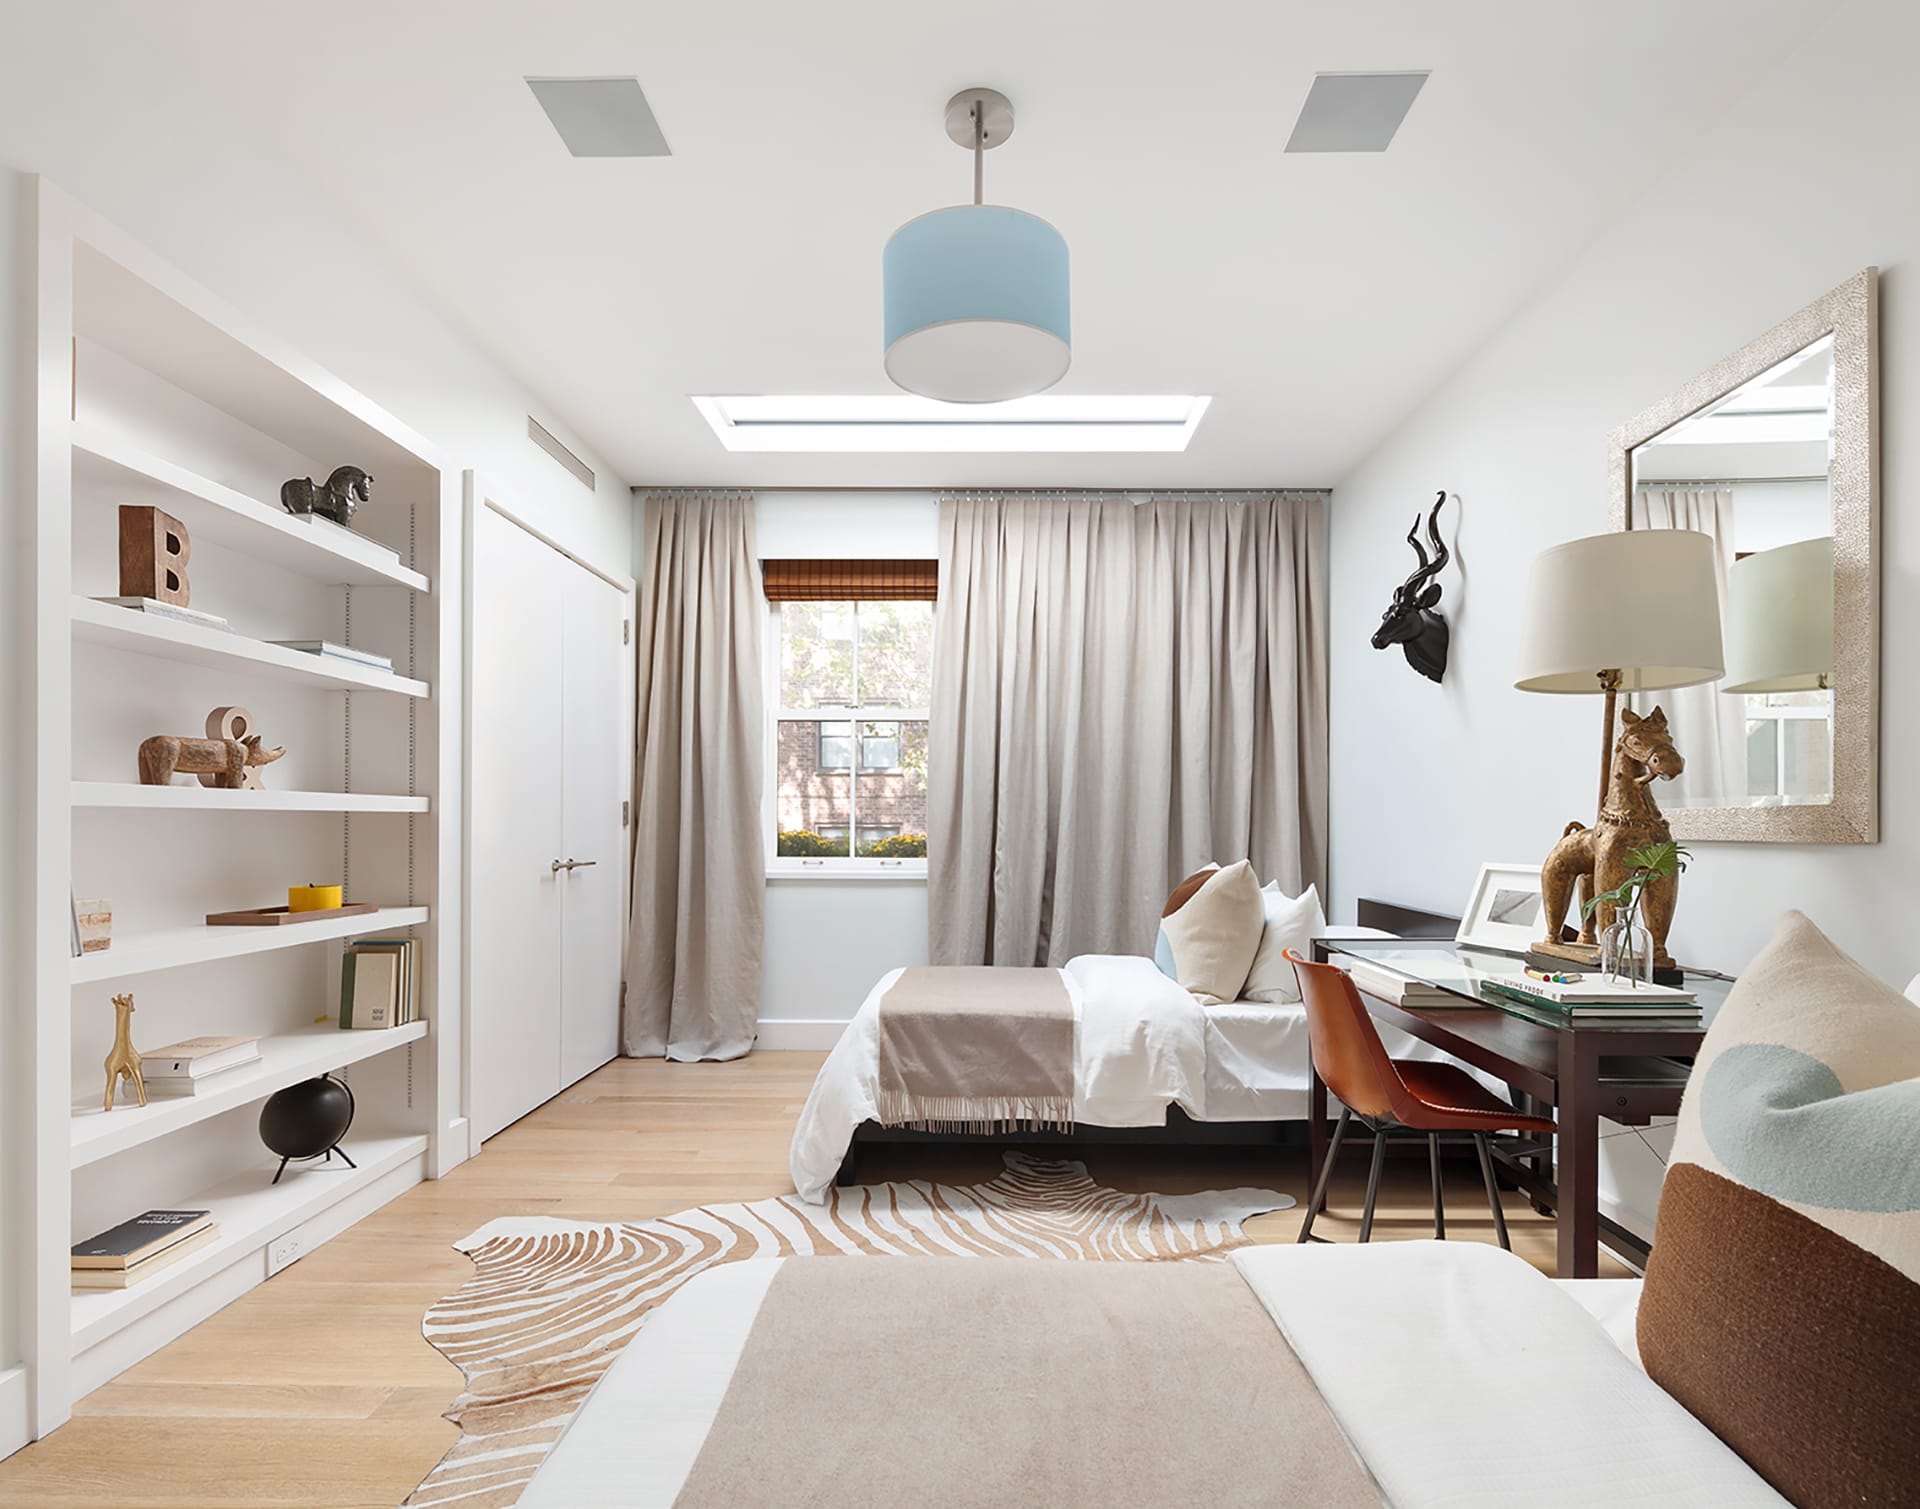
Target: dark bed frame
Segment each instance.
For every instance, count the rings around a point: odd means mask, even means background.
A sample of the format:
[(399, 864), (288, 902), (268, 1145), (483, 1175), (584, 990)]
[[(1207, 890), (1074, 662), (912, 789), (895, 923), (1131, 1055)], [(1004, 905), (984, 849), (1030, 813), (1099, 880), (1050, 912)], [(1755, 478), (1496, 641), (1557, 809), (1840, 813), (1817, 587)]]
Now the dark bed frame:
[[(1056, 1131), (1011, 1131), (988, 1133), (931, 1132), (907, 1128), (889, 1128), (869, 1120), (856, 1129), (836, 1176), (836, 1184), (843, 1187), (856, 1183), (856, 1164), (862, 1149), (885, 1145), (918, 1144), (945, 1147), (970, 1146), (1028, 1147), (1047, 1151), (1096, 1146), (1146, 1146), (1167, 1148), (1270, 1149), (1286, 1146), (1307, 1146), (1305, 1121), (1201, 1122), (1172, 1106), (1162, 1126), (1114, 1127), (1078, 1124), (1070, 1134)], [(1460, 919), (1365, 898), (1358, 902), (1357, 924), (1411, 937), (1455, 937)], [(1417, 1139), (1424, 1157), (1425, 1138)]]

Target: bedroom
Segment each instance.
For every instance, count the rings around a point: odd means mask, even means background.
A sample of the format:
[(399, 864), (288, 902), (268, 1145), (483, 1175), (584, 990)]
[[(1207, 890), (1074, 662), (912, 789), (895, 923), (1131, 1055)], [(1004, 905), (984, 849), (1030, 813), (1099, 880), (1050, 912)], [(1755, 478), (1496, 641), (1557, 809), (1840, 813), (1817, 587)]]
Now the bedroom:
[[(1086, 1502), (1120, 1493), (1265, 1502), (1900, 1502), (1914, 1491), (1915, 1244), (1917, 881), (1915, 533), (1903, 487), (1914, 402), (1912, 14), (1894, 2), (1611, 5), (1605, 17), (1510, 5), (993, 7), (954, 17), (879, 7), (371, 4), (0, 0), (0, 474), (6, 524), (0, 902), (0, 1501), (39, 1505), (896, 1501), (898, 1483), (833, 1476), (873, 1421), (1073, 1440), (1020, 1489), (936, 1455), (915, 1490), (937, 1503)], [(1565, 1380), (1534, 1433), (1571, 1432), (1565, 1465), (1442, 1403), (1515, 1371)], [(1176, 1408), (1192, 1375), (1277, 1391), (1298, 1435)], [(1113, 1384), (1108, 1408), (1068, 1418), (1004, 1382), (1063, 1365)], [(1071, 1261), (835, 1265), (833, 1255), (1005, 1251)], [(1387, 1397), (1352, 1385), (1398, 1334), (1426, 1337)], [(1010, 1318), (902, 1343), (905, 1318), (981, 1307)], [(146, 1211), (179, 1216), (132, 1252), (77, 1253)], [(1865, 1350), (1809, 1359), (1812, 1326), (1867, 1326)], [(1106, 1347), (1094, 1312), (1159, 1318)]]

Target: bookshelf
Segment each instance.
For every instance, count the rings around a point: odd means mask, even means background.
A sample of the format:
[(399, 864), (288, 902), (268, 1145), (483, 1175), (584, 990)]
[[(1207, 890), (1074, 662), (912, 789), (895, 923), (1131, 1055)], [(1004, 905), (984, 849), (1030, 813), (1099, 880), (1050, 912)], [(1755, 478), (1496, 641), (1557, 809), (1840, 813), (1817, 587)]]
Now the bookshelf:
[[(35, 1004), (22, 1041), (31, 1066), (27, 1127), (28, 1430), (38, 1437), (67, 1419), (75, 1400), (421, 1179), (440, 1176), (469, 1153), (461, 1085), (460, 893), (460, 613), (461, 507), (459, 471), (429, 442), (42, 180), (32, 192), (35, 277), (33, 789), (22, 833), (33, 876), (33, 929), (21, 981)], [(202, 1033), (259, 1036), (261, 1059), (207, 1081), (196, 1096), (100, 1108), (114, 993), (134, 994), (133, 1043), (146, 1052)], [(124, 1291), (71, 1291), (67, 1250), (71, 1242), (153, 1206), (212, 1209), (219, 1241)], [(143, 614), (95, 600), (118, 594), (118, 508), (121, 504), (157, 505), (188, 530), (192, 607), (227, 618), (227, 630)], [(164, 788), (138, 784), (134, 751), (151, 734), (199, 735), (211, 708), (245, 705), (269, 746), (285, 746), (258, 790), (207, 789), (184, 774)], [(344, 1146), (357, 1162), (293, 1165), (281, 1181), (256, 1131), (261, 1102), (277, 1090), (329, 1071), (350, 1081), (358, 1109)], [(404, 934), (418, 940), (422, 1019), (384, 1032), (335, 1028), (341, 948), (352, 938)], [(288, 884), (339, 881), (378, 912), (274, 928), (207, 927), (207, 912), (283, 903)], [(281, 482), (360, 465), (376, 480), (351, 529), (290, 516), (278, 503)], [(70, 899), (103, 897), (115, 914), (111, 947), (75, 958), (70, 949)], [(323, 638), (390, 657), (392, 672), (288, 650), (270, 641)]]

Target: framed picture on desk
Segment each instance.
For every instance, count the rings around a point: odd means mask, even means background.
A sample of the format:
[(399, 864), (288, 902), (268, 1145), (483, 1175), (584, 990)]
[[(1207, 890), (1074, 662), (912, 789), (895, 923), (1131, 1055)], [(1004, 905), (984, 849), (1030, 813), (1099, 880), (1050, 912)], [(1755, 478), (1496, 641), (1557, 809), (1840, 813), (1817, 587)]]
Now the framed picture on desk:
[(1455, 938), (1458, 944), (1523, 955), (1541, 936), (1543, 920), (1540, 865), (1484, 863)]

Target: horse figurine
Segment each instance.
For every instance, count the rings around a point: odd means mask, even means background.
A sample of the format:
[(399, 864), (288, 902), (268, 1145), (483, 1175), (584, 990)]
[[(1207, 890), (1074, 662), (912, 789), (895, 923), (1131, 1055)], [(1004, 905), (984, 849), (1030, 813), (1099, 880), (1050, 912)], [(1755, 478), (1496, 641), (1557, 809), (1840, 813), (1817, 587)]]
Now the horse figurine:
[(134, 1009), (133, 996), (129, 994), (112, 997), (117, 1012), (116, 1031), (113, 1045), (104, 1062), (107, 1077), (104, 1110), (112, 1111), (119, 1079), (123, 1077), (130, 1082), (140, 1106), (147, 1106), (147, 1097), (141, 1072), (141, 1060), (130, 1039), (130, 1017)]
[(358, 506), (370, 501), (370, 484), (374, 479), (360, 468), (344, 464), (332, 472), (324, 486), (315, 483), (311, 477), (290, 479), (282, 485), (280, 495), (283, 507), (294, 515), (317, 514), (343, 526), (350, 526), (350, 521)]
[[(1643, 846), (1672, 839), (1670, 827), (1647, 788), (1654, 779), (1670, 780), (1681, 774), (1686, 764), (1671, 740), (1664, 711), (1657, 707), (1644, 718), (1625, 708), (1619, 715), (1623, 726), (1613, 752), (1608, 790), (1595, 827), (1589, 828), (1577, 821), (1568, 824), (1542, 869), (1545, 941), (1557, 941), (1576, 890), (1583, 906), (1589, 897), (1612, 890), (1628, 878), (1630, 853)], [(1677, 902), (1678, 874), (1653, 880), (1645, 888), (1639, 916), (1652, 938), (1655, 967), (1671, 967), (1665, 945)], [(1613, 918), (1613, 906), (1604, 903), (1580, 923), (1579, 942), (1590, 945)]]

